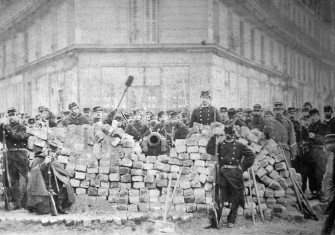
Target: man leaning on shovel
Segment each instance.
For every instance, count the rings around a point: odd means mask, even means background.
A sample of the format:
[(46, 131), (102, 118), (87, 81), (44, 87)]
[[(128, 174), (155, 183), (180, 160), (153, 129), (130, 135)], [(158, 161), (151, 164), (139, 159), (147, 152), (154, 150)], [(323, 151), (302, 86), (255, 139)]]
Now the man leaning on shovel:
[[(217, 180), (217, 184), (219, 188), (220, 201), (218, 217), (222, 214), (222, 205), (226, 202), (231, 203), (230, 212), (227, 218), (227, 228), (233, 228), (236, 220), (238, 208), (240, 206), (244, 207), (244, 187), (243, 172), (253, 165), (255, 155), (251, 149), (245, 145), (236, 141), (233, 137), (234, 131), (232, 126), (227, 126), (224, 131), (225, 133), (221, 141), (217, 136), (219, 134), (215, 127), (213, 131), (215, 135), (209, 140), (206, 150), (208, 154), (215, 155), (215, 148), (217, 147), (219, 171)], [(210, 223), (211, 224), (205, 228), (216, 228), (215, 218), (211, 218)], [(244, 159), (242, 160), (243, 155)]]

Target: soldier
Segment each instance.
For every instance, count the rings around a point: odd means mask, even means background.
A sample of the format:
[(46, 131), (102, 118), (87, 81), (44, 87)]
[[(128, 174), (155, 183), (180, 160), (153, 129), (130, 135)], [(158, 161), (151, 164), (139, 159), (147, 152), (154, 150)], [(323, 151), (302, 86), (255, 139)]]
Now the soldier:
[[(29, 161), (28, 160), (27, 141), (30, 134), (30, 129), (19, 123), (19, 118), (16, 114), (16, 108), (11, 108), (7, 110), (8, 118), (5, 122), (0, 124), (0, 141), (3, 142), (3, 133), (5, 132), (6, 145), (8, 149), (7, 157), (8, 171), (12, 187), (11, 189), (12, 193), (12, 200), (14, 204), (13, 208), (14, 210), (19, 209), (25, 206), (26, 186), (28, 182)], [(21, 186), (20, 179), (20, 175), (24, 177), (25, 182)]]
[(27, 123), (29, 128), (34, 128), (35, 126), (35, 118), (28, 118), (28, 119)]
[(97, 106), (93, 108), (92, 120), (91, 123), (93, 124), (95, 123), (102, 124), (102, 121), (103, 111), (101, 106)]
[(282, 102), (275, 102), (274, 108), (275, 118), (271, 121), (267, 122), (264, 128), (264, 133), (267, 138), (271, 138), (284, 150), (289, 167), (291, 167), (291, 161), (296, 157), (298, 148), (295, 137), (294, 128), (293, 124), (286, 118), (283, 115), (284, 110)]
[(167, 131), (169, 135), (170, 133), (171, 135), (171, 129), (169, 129), (168, 122), (168, 116), (166, 112), (164, 111), (160, 111), (158, 114), (158, 119), (159, 123), (156, 124), (152, 131), (155, 132), (157, 132), (166, 138), (167, 138)]
[(252, 121), (253, 116), (252, 114), (252, 110), (249, 108), (248, 107), (245, 111), (246, 115), (246, 118), (245, 123), (247, 127), (249, 127)]
[(56, 116), (48, 109), (50, 108), (44, 107), (44, 109), (42, 113), (41, 112), (41, 117), (43, 124), (42, 122), (42, 126), (47, 126), (52, 128), (53, 127), (57, 127), (57, 123)]
[(249, 126), (248, 125), (249, 129), (257, 129), (262, 132), (264, 131), (265, 121), (261, 115), (261, 105), (257, 104), (255, 104), (253, 108), (253, 117)]
[[(50, 212), (50, 199), (48, 190), (47, 186), (51, 183), (51, 188), (55, 194), (53, 197), (55, 201), (57, 212), (61, 214), (66, 214), (68, 213), (67, 209), (75, 202), (75, 197), (73, 189), (70, 183), (68, 175), (63, 166), (57, 159), (58, 144), (54, 140), (50, 144), (50, 148), (49, 155), (41, 151), (35, 153), (35, 158), (32, 163), (31, 167), (30, 178), (28, 186), (28, 196), (27, 209), (31, 212), (37, 212), (37, 214), (46, 214)], [(50, 169), (51, 178), (49, 178), (48, 170)]]
[(246, 118), (246, 114), (244, 112), (242, 108), (238, 108), (237, 110), (236, 117), (237, 120), (235, 121), (235, 125), (242, 127), (242, 126), (246, 126), (245, 122)]
[(147, 124), (143, 124), (141, 120), (142, 116), (141, 111), (139, 110), (137, 111), (135, 111), (134, 119), (132, 122), (132, 123), (127, 124), (125, 131), (128, 134), (132, 136), (133, 136), (136, 141), (141, 141), (144, 136), (148, 136), (150, 133), (150, 129), (148, 125)]
[(296, 118), (297, 111), (295, 107), (289, 107), (288, 110), (287, 116), (289, 120), (293, 123), (296, 141), (298, 146), (298, 150), (296, 158), (292, 161), (292, 165), (294, 169), (295, 168), (298, 173), (301, 173), (301, 167), (300, 167), (302, 159), (300, 153), (300, 148), (302, 140), (301, 134), (302, 134), (301, 126), (299, 122)]
[(327, 153), (323, 149), (325, 136), (329, 133), (328, 126), (321, 122), (319, 112), (316, 108), (312, 108), (309, 112), (312, 122), (308, 129), (309, 141), (311, 148), (312, 168), (316, 178), (316, 194), (312, 195), (309, 199), (317, 199), (322, 202), (325, 202), (324, 194), (322, 190), (322, 181), (326, 166), (327, 162)]
[[(242, 173), (252, 166), (255, 158), (255, 155), (251, 149), (244, 145), (236, 141), (233, 137), (233, 126), (225, 127), (225, 136), (223, 141), (219, 141), (217, 147), (219, 170), (217, 182), (221, 196), (219, 205), (225, 202), (231, 203), (230, 212), (227, 218), (227, 228), (233, 228), (237, 215), (238, 207), (240, 206), (244, 207), (244, 182)], [(208, 154), (214, 155), (216, 146), (217, 137), (220, 133), (220, 128), (214, 128), (213, 132), (216, 135), (212, 137), (208, 143), (206, 150)], [(210, 228), (214, 227), (213, 219), (212, 217), (211, 224), (205, 228)], [(219, 207), (218, 217), (220, 218), (222, 208)]]
[(326, 105), (325, 107), (324, 105), (324, 113), (325, 121), (324, 119), (323, 123), (328, 125), (330, 133), (333, 134), (335, 134), (335, 118), (333, 116), (333, 110), (331, 106), (330, 105)]
[(89, 108), (83, 108), (83, 113), (87, 118), (89, 120), (92, 118), (90, 117), (91, 115), (90, 116), (91, 112), (91, 109)]
[(227, 125), (228, 120), (229, 122), (228, 117), (228, 109), (225, 107), (220, 107), (220, 114), (222, 122), (222, 124)]
[(335, 191), (334, 193), (335, 185), (334, 163), (335, 145), (335, 134), (330, 134), (325, 137), (325, 150), (330, 153), (329, 156), (327, 163), (326, 170), (323, 181), (324, 183), (325, 194), (328, 199), (328, 205), (326, 210), (327, 214), (325, 220), (321, 234), (322, 235), (328, 235), (332, 234), (333, 226), (334, 228), (335, 212)]
[(236, 120), (236, 110), (234, 108), (230, 108), (228, 111), (228, 120), (225, 125), (230, 126), (235, 124)]
[(170, 113), (170, 123), (169, 123), (171, 130), (171, 134), (172, 142), (177, 139), (186, 139), (188, 133), (188, 129), (186, 125), (180, 120), (178, 112), (173, 111), (173, 112)]
[(313, 163), (310, 152), (311, 148), (311, 146), (309, 142), (308, 130), (310, 123), (311, 125), (311, 120), (310, 115), (305, 115), (301, 123), (301, 144), (299, 147), (299, 153), (302, 159), (300, 163), (301, 168), (302, 184), (302, 188), (303, 192), (305, 192), (307, 188), (307, 178), (308, 180), (309, 188), (312, 193), (312, 194), (316, 194), (316, 179), (315, 175), (313, 171)]
[(301, 115), (299, 119), (300, 123), (304, 117), (305, 116), (309, 116), (309, 108), (305, 107), (304, 106), (301, 110)]
[(270, 111), (266, 111), (264, 117), (265, 118), (265, 122), (272, 121), (273, 119), (273, 113)]
[(211, 106), (210, 101), (211, 103), (211, 97), (209, 93), (209, 91), (202, 91), (200, 96), (202, 103), (199, 107), (194, 110), (193, 111), (189, 125), (190, 128), (192, 128), (195, 121), (196, 122), (205, 125), (209, 125), (213, 122), (221, 122), (221, 117), (219, 112), (215, 107)]
[(62, 124), (66, 127), (69, 125), (78, 125), (89, 124), (89, 121), (86, 116), (80, 113), (79, 111), (79, 107), (77, 103), (76, 102), (72, 102), (74, 103), (69, 104), (69, 110), (71, 111), (70, 115), (63, 120)]

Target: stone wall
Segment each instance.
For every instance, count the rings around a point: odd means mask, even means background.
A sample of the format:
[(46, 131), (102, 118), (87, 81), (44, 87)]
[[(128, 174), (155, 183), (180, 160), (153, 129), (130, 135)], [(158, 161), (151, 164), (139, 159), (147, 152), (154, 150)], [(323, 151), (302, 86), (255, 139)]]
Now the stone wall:
[[(33, 135), (29, 139), (28, 148), (32, 150), (34, 146), (46, 147), (46, 139), (56, 140), (62, 147), (57, 159), (63, 165), (70, 177), (70, 181), (77, 195), (86, 195), (108, 200), (111, 206), (119, 210), (138, 211), (159, 211), (163, 209), (166, 198), (168, 182), (168, 175), (172, 173), (172, 187), (176, 184), (179, 171), (181, 171), (180, 184), (177, 186), (171, 209), (176, 211), (193, 212), (209, 212), (211, 207), (215, 158), (205, 152), (209, 137), (205, 135), (197, 134), (186, 140), (176, 140), (176, 147), (171, 150), (170, 155), (150, 156), (143, 154), (139, 145), (120, 129), (113, 129), (109, 126), (99, 127), (94, 127), (87, 125), (81, 126), (70, 126), (66, 128), (55, 128), (48, 134), (46, 129), (33, 130)], [(244, 128), (239, 130), (240, 137), (238, 141), (248, 145), (258, 154), (252, 168), (256, 175), (262, 210), (271, 218), (272, 212), (283, 212), (288, 205), (295, 206), (296, 200), (289, 174), (284, 157), (278, 150), (275, 142), (271, 140), (264, 140), (262, 133)], [(244, 172), (245, 188), (246, 195), (249, 201), (244, 215), (251, 215), (251, 208), (258, 204), (254, 187), (254, 183), (248, 172)], [(301, 176), (292, 171), (297, 180), (301, 185)], [(32, 151), (29, 159), (33, 161), (34, 156)], [(251, 200), (249, 186), (251, 186), (252, 204)]]

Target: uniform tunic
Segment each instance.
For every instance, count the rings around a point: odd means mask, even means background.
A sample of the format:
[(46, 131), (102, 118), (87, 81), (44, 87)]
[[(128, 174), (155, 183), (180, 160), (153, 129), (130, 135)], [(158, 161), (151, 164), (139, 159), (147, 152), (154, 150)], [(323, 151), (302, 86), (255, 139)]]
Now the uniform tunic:
[(193, 110), (193, 111), (189, 125), (190, 128), (193, 127), (195, 121), (196, 122), (205, 125), (209, 125), (213, 122), (221, 122), (221, 117), (219, 112), (216, 108), (212, 106), (209, 106), (205, 107), (201, 106)]
[(127, 124), (125, 131), (128, 134), (134, 137), (135, 140), (139, 141), (142, 137), (147, 136), (150, 134), (150, 129), (148, 125), (146, 124), (142, 124), (142, 122), (140, 121), (135, 120), (131, 123)]
[(269, 139), (270, 138), (274, 140), (279, 146), (283, 147), (288, 163), (291, 167), (291, 156), (292, 158), (296, 157), (298, 148), (296, 141), (293, 123), (285, 117), (281, 117), (283, 118), (271, 120), (267, 122), (264, 128), (264, 132), (265, 136)]
[(69, 125), (77, 125), (90, 124), (90, 123), (87, 117), (84, 115), (80, 113), (75, 117), (74, 117), (71, 115), (70, 115), (64, 119), (62, 123), (63, 125), (63, 126), (67, 127)]

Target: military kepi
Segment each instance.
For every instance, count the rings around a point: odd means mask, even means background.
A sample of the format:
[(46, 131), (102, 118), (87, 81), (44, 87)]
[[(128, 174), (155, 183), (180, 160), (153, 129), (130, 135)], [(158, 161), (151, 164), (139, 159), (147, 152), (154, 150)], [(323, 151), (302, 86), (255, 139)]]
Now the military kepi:
[(225, 107), (220, 107), (220, 112), (228, 112), (228, 109)]
[(297, 111), (295, 107), (288, 107), (288, 113), (296, 113)]
[(253, 107), (253, 111), (257, 112), (262, 110), (260, 109), (262, 108), (260, 104), (255, 104)]
[(8, 109), (7, 112), (8, 115), (12, 115), (16, 113), (16, 109), (13, 107), (12, 107)]
[(78, 104), (75, 102), (71, 102), (73, 103), (69, 104), (69, 108), (70, 110), (74, 107), (78, 107)]
[(93, 108), (93, 112), (95, 112), (102, 111), (102, 107), (101, 106), (97, 106)]
[(275, 102), (274, 107), (277, 108), (283, 108), (283, 103), (281, 102)]
[(201, 97), (209, 97), (210, 99), (210, 94), (209, 90), (204, 90), (202, 91), (201, 92), (200, 98)]

